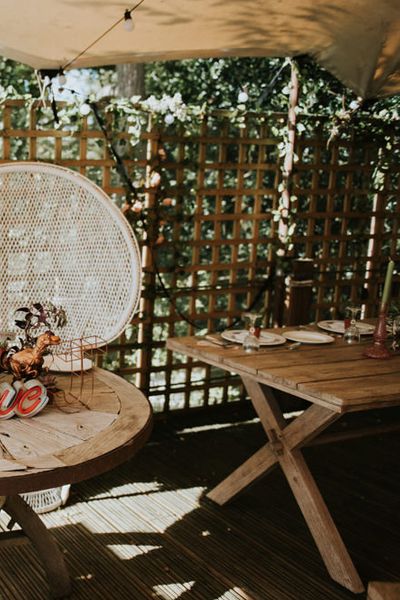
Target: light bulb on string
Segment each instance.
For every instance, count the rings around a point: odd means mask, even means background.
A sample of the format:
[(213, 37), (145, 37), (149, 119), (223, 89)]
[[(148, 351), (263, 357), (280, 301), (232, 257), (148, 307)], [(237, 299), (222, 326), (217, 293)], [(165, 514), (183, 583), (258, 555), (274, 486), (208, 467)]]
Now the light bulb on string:
[(91, 112), (91, 108), (89, 104), (86, 102), (85, 102), (81, 104), (79, 108), (79, 111), (82, 116), (86, 116)]
[(57, 82), (60, 87), (64, 87), (67, 82), (67, 79), (65, 74), (63, 70), (60, 70), (57, 76)]
[(124, 14), (124, 21), (123, 25), (125, 30), (129, 32), (130, 32), (133, 30), (134, 26), (133, 20), (132, 19), (131, 12), (127, 9)]
[(169, 113), (167, 113), (164, 118), (164, 120), (167, 125), (171, 125), (174, 122), (175, 118), (173, 114)]

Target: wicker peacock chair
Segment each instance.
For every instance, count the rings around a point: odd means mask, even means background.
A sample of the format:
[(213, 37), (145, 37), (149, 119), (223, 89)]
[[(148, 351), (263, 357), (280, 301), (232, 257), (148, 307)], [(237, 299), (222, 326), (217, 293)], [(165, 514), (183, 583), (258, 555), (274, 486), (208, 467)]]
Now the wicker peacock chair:
[[(140, 252), (134, 235), (126, 219), (101, 189), (82, 175), (68, 169), (44, 163), (15, 162), (0, 165), (1, 250), (0, 255), (0, 331), (14, 331), (14, 313), (19, 308), (33, 303), (50, 301), (63, 306), (67, 315), (67, 325), (57, 333), (65, 340), (97, 336), (97, 345), (109, 342), (117, 337), (130, 321), (138, 304), (141, 288)], [(39, 513), (65, 501), (65, 490), (60, 489), (29, 494), (24, 496)]]

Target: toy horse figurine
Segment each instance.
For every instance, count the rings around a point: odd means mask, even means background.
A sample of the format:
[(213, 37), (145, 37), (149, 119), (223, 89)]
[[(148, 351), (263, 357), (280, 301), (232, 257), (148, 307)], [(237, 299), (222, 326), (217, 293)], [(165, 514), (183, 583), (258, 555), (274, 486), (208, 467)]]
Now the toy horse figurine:
[(40, 375), (44, 360), (43, 356), (48, 346), (53, 345), (57, 345), (61, 341), (59, 337), (49, 330), (38, 336), (34, 347), (27, 347), (10, 355), (3, 353), (0, 358), (0, 365), (2, 369), (7, 371), (13, 375), (15, 380), (20, 379), (36, 378)]

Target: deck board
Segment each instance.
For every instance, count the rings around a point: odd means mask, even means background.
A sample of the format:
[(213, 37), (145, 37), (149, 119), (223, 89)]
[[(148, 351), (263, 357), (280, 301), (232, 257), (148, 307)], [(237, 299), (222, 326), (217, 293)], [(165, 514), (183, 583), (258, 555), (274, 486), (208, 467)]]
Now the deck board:
[[(264, 442), (264, 434), (258, 423), (251, 422), (216, 428), (208, 427), (179, 431), (157, 430), (149, 442), (133, 460), (102, 476), (73, 486), (71, 498), (65, 508), (42, 516), (64, 550), (67, 564), (73, 579), (74, 600), (103, 598), (145, 600), (157, 598), (168, 600), (343, 600), (365, 599), (365, 594), (355, 595), (334, 583), (327, 574), (311, 537), (283, 476), (277, 469), (226, 507), (218, 507), (203, 498), (204, 492), (211, 488)], [(364, 581), (400, 581), (400, 514), (398, 501), (400, 489), (398, 460), (400, 443), (397, 433), (305, 449), (307, 459)], [(0, 596), (6, 600), (42, 600), (47, 595), (47, 586), (41, 566), (29, 544), (1, 549)], [(29, 565), (32, 572), (20, 571), (21, 564)]]

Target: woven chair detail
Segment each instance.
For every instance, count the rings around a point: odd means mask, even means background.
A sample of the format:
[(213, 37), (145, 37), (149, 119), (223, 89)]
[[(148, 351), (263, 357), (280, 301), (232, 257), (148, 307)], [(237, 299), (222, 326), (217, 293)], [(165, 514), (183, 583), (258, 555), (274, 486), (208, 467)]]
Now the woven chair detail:
[(34, 302), (44, 302), (50, 300), (63, 306), (67, 313), (68, 323), (59, 333), (64, 340), (97, 335), (107, 343), (119, 336), (130, 321), (138, 304), (141, 288), (141, 269), (139, 248), (131, 228), (125, 218), (104, 192), (84, 176), (65, 168), (44, 163), (15, 162), (0, 165), (1, 252), (0, 277), (1, 292), (0, 301), (0, 331), (13, 330), (14, 313), (16, 309)]

